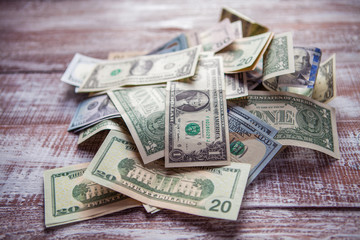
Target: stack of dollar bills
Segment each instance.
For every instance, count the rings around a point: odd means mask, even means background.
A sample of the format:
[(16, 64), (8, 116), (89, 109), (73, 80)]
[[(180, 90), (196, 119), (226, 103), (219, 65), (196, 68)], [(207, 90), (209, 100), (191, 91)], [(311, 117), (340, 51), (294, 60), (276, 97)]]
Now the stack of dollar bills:
[(110, 131), (90, 163), (44, 171), (45, 205), (45, 225), (49, 227), (92, 218), (141, 205), (152, 214), (163, 208), (208, 217), (233, 220), (237, 219), (245, 189), (274, 157), (286, 146), (295, 146), (309, 148), (339, 159), (340, 155), (336, 125), (335, 110), (326, 104), (335, 97), (335, 55), (321, 63), (321, 50), (313, 46), (294, 46), (291, 33), (274, 34), (268, 28), (229, 8), (223, 8), (219, 22), (210, 28), (183, 33), (151, 52), (111, 52), (108, 60), (95, 59), (76, 53), (60, 80), (76, 87), (75, 92), (90, 94), (77, 108), (68, 130), (79, 133), (79, 144), (91, 140), (92, 136), (104, 130)]

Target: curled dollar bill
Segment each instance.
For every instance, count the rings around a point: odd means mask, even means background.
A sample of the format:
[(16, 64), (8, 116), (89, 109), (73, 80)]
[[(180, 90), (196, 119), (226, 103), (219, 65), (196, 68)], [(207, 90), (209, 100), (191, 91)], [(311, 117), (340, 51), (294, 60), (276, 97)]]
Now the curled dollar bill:
[(242, 25), (242, 28), (243, 36), (246, 37), (252, 36), (264, 33), (269, 31), (269, 29), (246, 16), (240, 13), (235, 10), (228, 7), (223, 7), (222, 10), (220, 20), (222, 20), (226, 18), (230, 19), (231, 22), (240, 21), (241, 21)]
[(314, 48), (300, 47), (294, 46), (294, 64), (295, 70), (293, 73), (277, 76), (273, 78), (270, 78), (263, 82), (265, 87), (270, 90), (276, 91), (291, 92), (310, 97), (312, 96), (313, 90), (315, 83), (321, 58), (321, 50), (318, 48)]
[(181, 79), (193, 76), (195, 72), (199, 56), (200, 46), (198, 46), (180, 51), (158, 55), (151, 55), (113, 61), (97, 64), (93, 69), (89, 76), (79, 88), (79, 92), (87, 92), (100, 91), (112, 88), (128, 85), (146, 85), (167, 82)]
[(101, 216), (141, 205), (142, 204), (122, 194), (85, 179), (83, 175), (89, 163), (84, 163), (82, 164), (48, 170), (44, 171), (44, 183), (45, 221), (46, 227), (51, 227), (98, 217)]
[(315, 84), (313, 93), (312, 98), (318, 101), (325, 103), (327, 103), (334, 99), (336, 95), (336, 68), (335, 64), (336, 60), (335, 58), (335, 54), (333, 54), (328, 60), (323, 63), (321, 63), (320, 67)]

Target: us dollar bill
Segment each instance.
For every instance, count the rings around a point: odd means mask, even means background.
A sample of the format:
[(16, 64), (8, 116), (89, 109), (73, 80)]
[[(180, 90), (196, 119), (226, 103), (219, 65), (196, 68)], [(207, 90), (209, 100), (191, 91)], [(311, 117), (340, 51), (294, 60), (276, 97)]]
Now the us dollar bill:
[(295, 71), (293, 47), (292, 36), (291, 32), (284, 33), (275, 35), (268, 48), (264, 55), (263, 65), (263, 77), (264, 85), (266, 85), (265, 81), (267, 79), (282, 75), (287, 74), (293, 73)]
[[(132, 52), (110, 52), (108, 55), (108, 60), (118, 60), (126, 58), (128, 58), (145, 55), (145, 52), (139, 51), (136, 51)], [(102, 90), (104, 91), (94, 92), (89, 92), (89, 97), (99, 95), (106, 94), (108, 90)], [(126, 87), (125, 85), (125, 87), (112, 88), (115, 89), (121, 89)], [(132, 87), (131, 86), (127, 86), (128, 87)]]
[(152, 51), (147, 54), (147, 55), (160, 54), (168, 53), (183, 50), (189, 47), (187, 40), (186, 35), (182, 33), (173, 39), (163, 45)]
[(307, 97), (295, 94), (287, 93), (260, 91), (249, 91), (249, 95), (245, 97), (233, 100), (234, 104), (244, 108), (268, 124), (279, 130), (274, 139), (283, 145), (289, 145), (308, 148), (322, 152), (337, 159), (340, 159), (338, 136), (336, 122), (335, 109), (327, 105)]
[(99, 149), (86, 171), (84, 175), (87, 179), (119, 192), (144, 203), (155, 207), (169, 209), (201, 216), (233, 220), (237, 219), (250, 168), (250, 164), (233, 163), (229, 166), (213, 168), (204, 167), (198, 168), (166, 169), (161, 161), (156, 161), (149, 164), (145, 167), (142, 162), (141, 158), (137, 151), (136, 145), (132, 142), (131, 137), (119, 132), (111, 131)]
[(92, 69), (99, 63), (105, 62), (107, 60), (104, 60), (93, 58), (83, 55), (79, 53), (76, 53), (61, 78), (61, 81), (77, 87), (79, 87), (83, 82), (89, 75), (90, 74)]
[(194, 77), (187, 80), (175, 82), (171, 82), (167, 84), (165, 119), (165, 167), (172, 167), (209, 166), (227, 165), (230, 163), (229, 148), (228, 123), (226, 111), (226, 98), (224, 82), (224, 76), (222, 68), (222, 59), (218, 57), (199, 59), (198, 67)]
[(46, 227), (51, 227), (94, 218), (141, 205), (141, 203), (130, 198), (122, 194), (88, 180), (83, 177), (83, 175), (89, 163), (82, 163), (84, 164), (75, 165), (62, 168), (58, 168), (44, 171), (44, 186), (45, 218), (45, 223)]
[(323, 63), (321, 63), (317, 77), (315, 83), (314, 90), (312, 96), (312, 98), (318, 101), (325, 103), (327, 103), (334, 99), (336, 95), (336, 68), (335, 64), (336, 60), (335, 58), (335, 54), (333, 54), (328, 60)]
[(224, 19), (223, 21), (213, 26), (213, 27), (202, 32), (192, 32), (187, 34), (187, 38), (189, 46), (202, 45), (204, 51), (217, 52), (232, 43), (235, 39), (234, 27), (230, 23), (229, 19)]
[(294, 63), (295, 71), (292, 73), (274, 77), (266, 80), (264, 85), (267, 89), (276, 91), (291, 92), (310, 97), (312, 96), (314, 86), (321, 58), (321, 51), (319, 48), (297, 47), (296, 45), (294, 48)]
[(251, 164), (251, 167), (247, 185), (249, 185), (269, 162), (281, 149), (282, 145), (272, 138), (277, 134), (278, 131), (269, 125), (242, 108), (234, 105), (229, 105), (228, 110), (230, 145), (231, 161), (234, 162), (246, 163)]
[(198, 46), (180, 51), (158, 55), (143, 56), (98, 64), (97, 64), (88, 77), (79, 88), (79, 92), (84, 92), (101, 91), (107, 89), (129, 85), (144, 85), (160, 83), (181, 79), (193, 76), (195, 72), (200, 50), (200, 46)]
[(114, 104), (119, 111), (127, 126), (139, 150), (141, 156), (145, 164), (158, 159), (164, 157), (164, 151), (165, 147), (164, 143), (165, 129), (165, 104), (166, 92), (165, 88), (148, 86), (146, 87), (142, 87), (113, 90), (108, 91), (108, 94)]
[(233, 74), (225, 74), (226, 94), (226, 99), (231, 99), (246, 96), (248, 93), (248, 87), (246, 78), (244, 76), (246, 75), (243, 73), (237, 73)]
[(78, 144), (80, 144), (84, 142), (93, 136), (102, 131), (107, 130), (114, 130), (130, 134), (130, 133), (127, 128), (127, 127), (122, 118), (117, 118), (115, 119), (107, 119), (100, 122), (95, 125), (88, 128), (80, 132), (78, 140)]
[(157, 212), (161, 211), (161, 209), (147, 204), (143, 204), (144, 209), (148, 212), (146, 213), (150, 213), (153, 214)]
[(208, 51), (204, 52), (200, 52), (199, 57), (199, 59), (208, 58), (214, 57), (214, 52), (211, 52)]
[(68, 131), (78, 130), (84, 127), (88, 127), (97, 123), (103, 120), (116, 117), (120, 117), (119, 111), (115, 107), (106, 94), (104, 95), (94, 96), (86, 99), (79, 104), (72, 120), (68, 129)]
[(132, 51), (130, 52), (109, 52), (108, 56), (108, 60), (118, 60), (126, 58), (130, 58), (144, 55), (146, 53), (142, 51)]
[[(235, 115), (238, 118), (242, 119), (242, 121), (244, 121), (253, 128), (257, 130), (263, 134), (273, 138), (277, 135), (278, 131), (277, 129), (263, 121), (248, 111), (243, 108), (236, 105), (234, 101), (229, 100), (228, 103), (228, 113), (229, 115), (230, 111), (233, 116)], [(231, 132), (230, 128), (229, 129)]]
[(244, 79), (246, 79), (248, 87), (248, 90), (253, 90), (259, 86), (262, 82), (262, 76), (257, 77), (256, 75), (250, 73), (254, 71), (250, 71), (248, 72), (244, 72)]
[(260, 24), (246, 16), (240, 13), (233, 9), (227, 7), (223, 7), (222, 10), (221, 14), (220, 21), (225, 19), (227, 18), (231, 21), (229, 22), (241, 21), (242, 25), (242, 27), (243, 37), (247, 37), (261, 34), (269, 31), (270, 30), (266, 27)]
[(273, 36), (272, 32), (266, 33), (254, 36), (235, 40), (232, 44), (223, 49), (214, 56), (223, 56), (224, 65), (224, 69), (225, 73), (232, 73), (241, 71), (245, 71), (254, 70), (256, 66), (263, 54), (267, 48)]
[(239, 19), (239, 21), (232, 22), (231, 25), (232, 26), (234, 31), (235, 39), (239, 39), (243, 37), (242, 28), (242, 23)]
[(248, 86), (248, 90), (252, 90), (259, 86), (262, 82), (263, 76), (263, 56), (259, 61), (254, 70), (244, 72), (244, 79), (246, 79)]

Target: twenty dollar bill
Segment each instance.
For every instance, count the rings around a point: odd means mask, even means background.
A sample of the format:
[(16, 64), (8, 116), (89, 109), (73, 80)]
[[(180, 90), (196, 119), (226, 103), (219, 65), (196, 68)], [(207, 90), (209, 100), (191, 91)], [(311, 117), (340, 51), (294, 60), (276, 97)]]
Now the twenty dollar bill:
[(85, 177), (100, 184), (147, 204), (156, 207), (174, 210), (201, 216), (233, 220), (237, 219), (247, 180), (250, 166), (249, 164), (233, 163), (229, 166), (216, 168), (166, 169), (161, 162), (157, 161), (149, 164), (145, 167), (142, 162), (135, 145), (132, 141), (130, 136), (115, 131), (111, 131), (105, 140), (89, 166), (85, 173)]
[(273, 36), (272, 32), (262, 34), (251, 37), (244, 38), (236, 40), (231, 44), (216, 54), (216, 56), (222, 56), (224, 63), (224, 72), (228, 73), (253, 70), (254, 69), (267, 48)]
[(90, 181), (84, 178), (83, 175), (89, 163), (82, 164), (61, 168), (48, 170), (44, 172), (45, 211), (45, 222), (46, 228), (78, 221), (89, 219), (141, 205), (142, 204), (124, 195)]
[(187, 38), (190, 46), (202, 45), (203, 51), (207, 51), (216, 52), (224, 48), (230, 44), (235, 40), (235, 31), (233, 27), (228, 19), (224, 19), (223, 21), (215, 25), (211, 28), (205, 31), (199, 33), (197, 32), (188, 33)]

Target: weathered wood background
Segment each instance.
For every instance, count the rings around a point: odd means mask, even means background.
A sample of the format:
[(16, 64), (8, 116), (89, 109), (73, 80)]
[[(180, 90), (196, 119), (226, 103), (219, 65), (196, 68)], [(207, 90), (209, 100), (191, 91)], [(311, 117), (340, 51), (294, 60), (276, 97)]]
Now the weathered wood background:
[[(207, 0), (189, 1), (147, 0), (95, 1), (0, 1), (0, 10), (0, 202), (0, 239), (82, 238), (117, 239), (157, 239), (198, 238), (203, 239), (238, 238), (360, 238), (360, 46), (360, 4), (359, 0), (283, 1), (269, 0), (247, 1), (214, 1)], [(217, 22), (223, 5), (231, 7), (267, 26), (276, 33), (293, 31), (295, 45), (316, 46), (323, 50), (323, 60), (336, 52), (337, 64), (337, 98), (329, 104), (336, 108), (341, 159), (337, 161), (321, 153), (308, 149), (289, 147), (269, 163), (256, 180), (247, 188), (237, 222), (211, 219), (165, 210), (151, 216), (141, 208), (130, 209), (98, 218), (51, 229), (44, 229), (43, 170), (91, 161), (104, 136), (97, 136), (81, 147), (77, 146), (77, 136), (66, 131), (78, 103), (85, 97), (75, 94), (72, 87), (60, 81), (60, 77), (75, 53), (79, 52), (92, 57), (106, 58), (109, 51), (150, 51), (184, 31), (209, 27)]]

